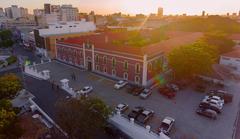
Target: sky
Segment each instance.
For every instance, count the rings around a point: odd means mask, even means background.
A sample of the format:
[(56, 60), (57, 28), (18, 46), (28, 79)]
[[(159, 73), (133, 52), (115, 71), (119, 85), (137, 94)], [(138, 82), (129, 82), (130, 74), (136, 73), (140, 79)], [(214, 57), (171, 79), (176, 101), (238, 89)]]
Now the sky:
[(132, 15), (140, 13), (147, 14), (156, 13), (159, 6), (164, 8), (164, 14), (168, 15), (171, 14), (181, 14), (186, 13), (190, 15), (200, 14), (203, 10), (210, 14), (223, 14), (237, 12), (240, 10), (240, 0), (0, 0), (0, 7), (8, 7), (11, 5), (17, 5), (23, 7), (28, 8), (30, 13), (32, 13), (32, 10), (38, 8), (43, 8), (43, 3), (58, 4), (71, 4), (75, 7), (78, 7), (80, 12), (90, 12), (92, 9), (95, 13), (100, 14), (108, 14), (116, 12), (120, 12), (130, 14)]

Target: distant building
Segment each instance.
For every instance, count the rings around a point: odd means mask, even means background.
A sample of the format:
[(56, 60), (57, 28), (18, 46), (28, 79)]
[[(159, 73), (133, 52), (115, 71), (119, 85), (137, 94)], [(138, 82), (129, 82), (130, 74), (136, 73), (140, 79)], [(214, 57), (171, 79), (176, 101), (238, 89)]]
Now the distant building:
[(92, 22), (87, 22), (84, 20), (80, 21), (68, 22), (60, 22), (48, 25), (48, 27), (46, 28), (38, 29), (34, 30), (34, 34), (35, 38), (37, 51), (43, 55), (44, 55), (51, 58), (55, 58), (56, 49), (55, 48), (56, 40), (63, 40), (70, 37), (75, 37), (80, 36), (84, 34), (92, 32), (96, 30), (96, 25)]
[(77, 21), (79, 17), (78, 12), (78, 8), (72, 7), (72, 5), (62, 5), (60, 9), (61, 21)]
[(18, 18), (23, 17), (27, 17), (28, 15), (28, 9), (26, 8), (20, 7), (19, 9), (17, 5), (13, 5), (10, 7), (5, 8), (5, 13), (6, 17), (15, 19)]
[(42, 9), (34, 9), (33, 12), (34, 16), (39, 16), (44, 15), (44, 10)]
[(160, 7), (158, 9), (158, 16), (161, 17), (163, 16), (163, 9), (164, 8)]
[(26, 8), (20, 7), (20, 11), (21, 17), (28, 17), (28, 9)]
[(6, 16), (5, 15), (3, 8), (0, 8), (0, 17)]
[(59, 13), (60, 11), (60, 5), (51, 5), (51, 13)]
[(52, 24), (56, 23), (60, 21), (58, 13), (52, 13), (50, 14), (45, 14), (37, 16), (35, 16), (35, 18), (37, 25), (43, 27), (49, 25), (47, 24)]
[(202, 11), (202, 16), (204, 17), (206, 13), (205, 11)]
[(51, 12), (51, 4), (49, 4), (45, 3), (44, 6), (44, 10), (45, 14), (50, 14)]

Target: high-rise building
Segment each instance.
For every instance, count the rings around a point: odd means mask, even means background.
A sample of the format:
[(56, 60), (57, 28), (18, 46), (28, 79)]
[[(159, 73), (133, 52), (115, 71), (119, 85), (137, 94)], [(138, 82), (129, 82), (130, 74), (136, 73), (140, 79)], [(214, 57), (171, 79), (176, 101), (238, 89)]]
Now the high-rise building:
[(205, 11), (202, 11), (202, 16), (204, 17), (206, 13)]
[(50, 14), (51, 12), (51, 4), (49, 4), (45, 3), (44, 6), (44, 10), (45, 14)]
[(60, 9), (61, 21), (77, 21), (79, 17), (78, 12), (78, 8), (72, 7), (72, 5), (62, 5)]
[(60, 11), (60, 5), (51, 5), (51, 13), (59, 13)]
[(158, 9), (158, 16), (161, 17), (163, 16), (163, 9), (164, 8), (160, 7)]
[(26, 8), (20, 7), (19, 10), (20, 8), (20, 13), (21, 17), (27, 17), (28, 15), (28, 9)]
[(4, 14), (3, 8), (0, 8), (0, 17), (1, 17), (5, 16), (5, 12)]
[(33, 12), (34, 16), (37, 16), (44, 15), (44, 10), (42, 9), (34, 9)]

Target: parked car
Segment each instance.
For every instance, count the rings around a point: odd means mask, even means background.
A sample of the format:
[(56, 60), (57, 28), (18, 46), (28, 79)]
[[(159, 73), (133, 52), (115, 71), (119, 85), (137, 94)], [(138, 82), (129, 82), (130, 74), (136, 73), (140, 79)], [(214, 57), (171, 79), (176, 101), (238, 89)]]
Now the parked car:
[(210, 109), (215, 111), (220, 114), (221, 113), (221, 109), (218, 109), (220, 108), (215, 105), (209, 103), (203, 102), (202, 101), (199, 105), (199, 108)]
[(210, 100), (211, 99), (221, 102), (223, 104), (224, 104), (224, 100), (222, 99), (220, 98), (222, 97), (216, 96), (205, 96), (204, 100), (205, 99)]
[(128, 82), (126, 81), (121, 80), (117, 82), (114, 86), (115, 89), (120, 89), (124, 87), (124, 86), (128, 84)]
[(142, 124), (146, 124), (149, 119), (150, 121), (150, 118), (152, 118), (154, 114), (154, 111), (150, 110), (143, 110), (136, 119), (136, 120)]
[(233, 97), (234, 96), (226, 91), (222, 90), (212, 90), (206, 95), (211, 96), (218, 96), (222, 99), (223, 99), (225, 103), (233, 102), (232, 101)]
[(210, 109), (198, 108), (196, 111), (197, 114), (210, 118), (216, 120), (217, 116), (217, 113), (214, 111)]
[(127, 88), (127, 92), (135, 96), (137, 96), (145, 89), (143, 87), (132, 85), (128, 85)]
[(171, 84), (167, 84), (166, 87), (167, 87), (173, 91), (175, 91), (175, 92), (179, 91), (179, 88), (176, 84), (170, 83)]
[(176, 93), (168, 88), (166, 87), (163, 87), (159, 88), (159, 93), (169, 98), (170, 99), (174, 98), (176, 95)]
[(224, 104), (219, 101), (211, 99), (203, 99), (202, 102), (205, 102), (215, 106), (219, 108), (220, 109), (222, 109), (223, 105)]
[(80, 90), (80, 94), (85, 95), (89, 94), (93, 89), (93, 87), (91, 86), (85, 86), (84, 88)]
[(0, 68), (2, 68), (8, 66), (8, 62), (4, 60), (5, 61), (1, 61), (0, 59)]
[(145, 98), (149, 97), (152, 93), (150, 89), (144, 89), (140, 95), (140, 98), (147, 99)]
[(128, 109), (128, 105), (124, 103), (119, 103), (121, 104), (118, 104), (115, 108), (116, 111), (120, 111), (122, 113)]
[(160, 131), (158, 132), (163, 132), (164, 134), (169, 135), (170, 132), (175, 122), (175, 119), (174, 119), (170, 117), (165, 117), (163, 121), (162, 121), (160, 126), (158, 130)]
[(133, 118), (136, 119), (145, 109), (143, 107), (139, 106), (135, 107), (134, 108), (128, 115), (129, 118)]

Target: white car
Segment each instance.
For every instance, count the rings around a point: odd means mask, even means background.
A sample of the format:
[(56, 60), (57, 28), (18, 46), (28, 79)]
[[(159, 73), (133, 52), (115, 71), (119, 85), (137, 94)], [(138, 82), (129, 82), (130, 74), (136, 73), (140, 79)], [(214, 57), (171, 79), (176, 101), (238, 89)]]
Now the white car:
[(118, 104), (115, 108), (115, 110), (121, 112), (121, 113), (127, 110), (128, 109), (128, 105), (123, 103)]
[(222, 109), (223, 105), (223, 103), (219, 101), (212, 99), (203, 99), (202, 103), (203, 102), (208, 103), (220, 109)]
[(160, 126), (158, 130), (160, 131), (158, 132), (163, 132), (164, 134), (169, 135), (170, 132), (175, 122), (175, 119), (174, 119), (170, 117), (165, 117), (163, 121), (162, 121)]
[(93, 89), (93, 87), (91, 86), (85, 86), (84, 88), (80, 90), (80, 94), (85, 95), (89, 94)]
[(114, 86), (115, 89), (119, 89), (125, 86), (125, 84), (126, 86), (128, 82), (126, 81), (121, 80), (117, 82)]
[(205, 96), (204, 100), (205, 99), (209, 99), (207, 100), (211, 99), (221, 102), (223, 104), (224, 104), (224, 100), (222, 99), (218, 96)]

